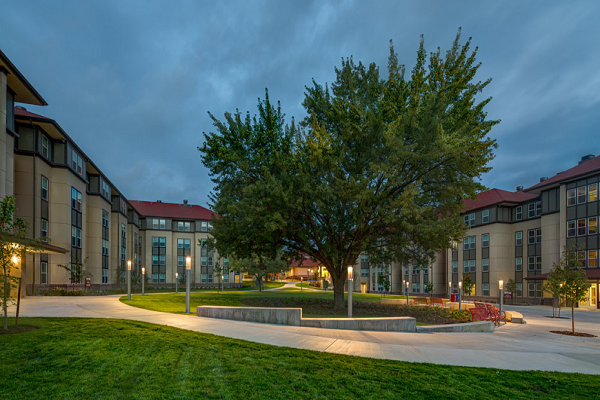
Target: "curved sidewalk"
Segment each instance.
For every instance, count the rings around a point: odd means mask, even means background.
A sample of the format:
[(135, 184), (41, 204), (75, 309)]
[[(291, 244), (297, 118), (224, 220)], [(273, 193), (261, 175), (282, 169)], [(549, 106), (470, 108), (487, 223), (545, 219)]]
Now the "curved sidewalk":
[[(552, 308), (528, 307), (517, 307), (527, 321), (526, 325), (508, 324), (500, 327), (493, 333), (410, 333), (351, 331), (275, 325), (205, 318), (193, 316), (150, 311), (125, 305), (118, 300), (120, 296), (67, 297), (32, 297), (22, 300), (20, 316), (25, 317), (81, 317), (126, 319), (166, 325), (189, 330), (273, 345), (341, 354), (404, 361), (517, 370), (538, 370), (600, 374), (600, 338), (581, 338), (552, 334), (547, 331), (555, 329), (570, 330), (571, 319), (556, 320), (544, 317)], [(576, 330), (600, 335), (600, 313), (580, 311), (576, 315)]]

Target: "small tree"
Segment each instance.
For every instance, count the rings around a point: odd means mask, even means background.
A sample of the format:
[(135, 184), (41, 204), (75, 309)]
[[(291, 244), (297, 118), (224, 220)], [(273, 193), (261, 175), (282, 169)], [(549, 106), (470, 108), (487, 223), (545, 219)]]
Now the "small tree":
[(384, 293), (382, 294), (383, 298), (385, 296), (385, 292), (389, 291), (390, 286), (390, 282), (389, 277), (387, 274), (379, 274), (378, 277), (378, 284), (384, 288)]
[(575, 333), (574, 322), (574, 311), (575, 303), (585, 300), (590, 285), (587, 281), (586, 273), (581, 269), (582, 261), (578, 256), (578, 252), (576, 247), (569, 248), (565, 247), (561, 258), (558, 263), (553, 263), (553, 268), (548, 277), (544, 289), (550, 292), (555, 296), (564, 296), (566, 301), (571, 303), (572, 315), (572, 333)]
[(8, 315), (7, 310), (9, 305), (15, 302), (12, 291), (20, 282), (20, 278), (12, 275), (12, 271), (16, 266), (16, 259), (23, 256), (26, 250), (36, 248), (38, 244), (37, 240), (27, 239), (27, 224), (25, 220), (15, 216), (16, 208), (15, 200), (13, 196), (7, 195), (0, 202), (0, 258), (2, 277), (1, 275), (2, 283), (0, 286), (0, 301), (3, 312), (4, 320), (4, 330), (8, 330)]
[(426, 283), (426, 287), (427, 291), (430, 295), (431, 298), (433, 294), (433, 290), (434, 286), (433, 282), (429, 281)]
[(84, 282), (85, 278), (91, 278), (93, 275), (86, 270), (87, 258), (82, 262), (76, 258), (75, 261), (70, 262), (66, 264), (58, 264), (58, 266), (65, 269), (69, 274), (70, 283), (71, 283), (73, 291), (75, 291), (75, 286), (77, 286), (77, 290), (79, 290), (79, 286)]
[(465, 294), (470, 295), (473, 284), (471, 279), (470, 275), (466, 275), (463, 280), (463, 285), (464, 293), (467, 293)]
[(223, 268), (218, 261), (214, 263), (213, 269), (213, 273), (217, 276), (219, 277), (218, 293), (220, 293), (220, 289), (222, 284), (222, 279)]
[(511, 302), (513, 305), (514, 303), (514, 299), (516, 295), (516, 283), (513, 279), (509, 279), (507, 283), (504, 285), (505, 291), (505, 292), (509, 292), (512, 293)]

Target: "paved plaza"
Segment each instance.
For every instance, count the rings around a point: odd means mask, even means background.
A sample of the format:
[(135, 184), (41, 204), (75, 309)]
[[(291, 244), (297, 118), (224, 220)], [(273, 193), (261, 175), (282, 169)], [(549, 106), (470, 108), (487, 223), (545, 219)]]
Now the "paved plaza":
[[(589, 338), (573, 337), (549, 333), (550, 330), (571, 330), (570, 309), (563, 309), (563, 315), (570, 319), (556, 319), (546, 318), (553, 313), (550, 307), (536, 306), (526, 307), (506, 306), (523, 314), (527, 324), (509, 324), (499, 327), (492, 333), (411, 333), (352, 331), (275, 325), (205, 318), (200, 317), (151, 311), (125, 305), (119, 301), (119, 295), (106, 296), (64, 297), (30, 297), (22, 300), (20, 316), (25, 317), (75, 317), (127, 319), (171, 326), (184, 329), (272, 345), (366, 357), (404, 361), (517, 370), (533, 370), (575, 372), (590, 374), (600, 374), (600, 338)], [(575, 313), (576, 330), (600, 336), (600, 312), (581, 309)]]

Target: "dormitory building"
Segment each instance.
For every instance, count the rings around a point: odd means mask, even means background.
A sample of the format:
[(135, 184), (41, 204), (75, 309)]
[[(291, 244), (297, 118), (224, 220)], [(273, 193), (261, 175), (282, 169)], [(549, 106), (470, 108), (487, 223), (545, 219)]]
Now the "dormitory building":
[[(209, 250), (205, 244), (210, 235), (212, 212), (184, 200), (181, 204), (128, 200), (55, 120), (27, 110), (26, 105), (44, 106), (48, 104), (4, 54), (0, 51), (0, 196), (15, 195), (19, 216), (28, 220), (30, 237), (50, 239), (38, 251), (24, 255), (18, 263), (27, 291), (69, 283), (68, 271), (58, 266), (85, 261), (92, 289), (111, 288), (124, 278), (125, 264), (129, 259), (138, 275), (145, 267), (148, 284), (171, 284), (185, 272), (185, 257), (192, 258), (192, 282), (198, 286), (221, 283), (215, 267), (224, 267), (223, 277), (224, 283), (240, 283), (242, 276), (228, 270), (228, 260)], [(361, 255), (354, 266), (354, 291), (379, 292), (384, 290), (378, 278), (382, 274), (388, 277), (393, 293), (405, 293), (407, 281), (410, 295), (427, 295), (427, 282), (433, 282), (433, 294), (443, 296), (458, 291), (458, 283), (469, 276), (473, 284), (470, 295), (474, 298), (499, 298), (498, 281), (515, 280), (514, 300), (540, 304), (548, 294), (543, 291), (544, 280), (565, 246), (577, 245), (591, 286), (586, 300), (579, 305), (599, 308), (598, 292), (600, 280), (598, 226), (598, 186), (600, 182), (600, 157), (586, 155), (573, 167), (527, 188), (519, 187), (514, 192), (495, 189), (479, 194), (476, 200), (465, 200), (464, 222), (469, 227), (464, 237), (456, 239), (428, 265), (372, 265), (367, 254)], [(307, 260), (302, 264), (294, 263), (290, 275), (300, 275), (324, 271), (318, 260)]]

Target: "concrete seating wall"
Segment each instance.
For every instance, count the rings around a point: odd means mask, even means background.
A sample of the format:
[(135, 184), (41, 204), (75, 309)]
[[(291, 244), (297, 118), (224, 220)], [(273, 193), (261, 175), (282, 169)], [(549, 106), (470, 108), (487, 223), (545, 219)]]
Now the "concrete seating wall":
[(214, 318), (238, 320), (241, 321), (266, 323), (283, 325), (300, 326), (302, 317), (302, 308), (274, 308), (252, 307), (238, 307), (216, 306), (197, 306), (197, 316)]

